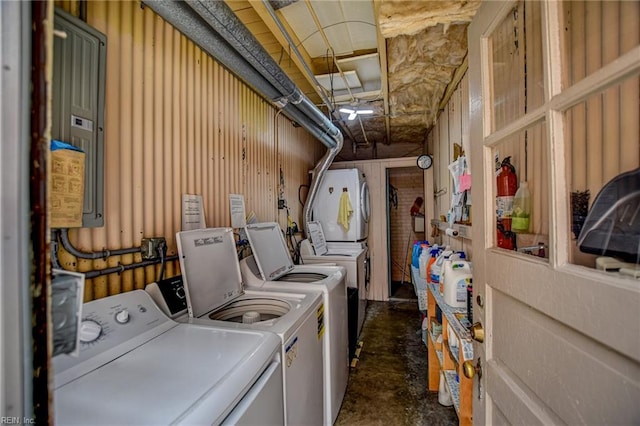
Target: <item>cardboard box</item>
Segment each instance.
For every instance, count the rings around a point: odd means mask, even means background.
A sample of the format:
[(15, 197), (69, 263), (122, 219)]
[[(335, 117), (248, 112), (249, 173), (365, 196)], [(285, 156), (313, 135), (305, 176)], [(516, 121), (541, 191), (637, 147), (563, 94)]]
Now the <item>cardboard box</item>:
[[(50, 194), (50, 228), (63, 228), (82, 227), (85, 174), (85, 153), (70, 145), (53, 140), (51, 153)], [(54, 142), (57, 142), (54, 149)]]

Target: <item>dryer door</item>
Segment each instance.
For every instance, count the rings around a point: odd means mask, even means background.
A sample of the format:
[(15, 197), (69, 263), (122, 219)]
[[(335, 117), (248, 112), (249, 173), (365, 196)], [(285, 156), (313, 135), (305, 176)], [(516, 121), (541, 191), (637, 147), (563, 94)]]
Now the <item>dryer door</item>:
[(360, 189), (360, 212), (359, 212), (361, 220), (359, 221), (360, 231), (360, 235), (358, 236), (358, 240), (364, 239), (368, 237), (368, 231), (370, 215), (370, 197), (368, 185), (366, 181), (362, 181)]

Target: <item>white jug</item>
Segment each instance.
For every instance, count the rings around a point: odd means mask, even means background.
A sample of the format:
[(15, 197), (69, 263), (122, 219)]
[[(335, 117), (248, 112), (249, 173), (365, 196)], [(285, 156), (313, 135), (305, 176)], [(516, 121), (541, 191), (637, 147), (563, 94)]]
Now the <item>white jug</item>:
[(443, 294), (445, 302), (450, 306), (456, 308), (466, 308), (467, 304), (467, 286), (472, 284), (472, 270), (470, 262), (463, 260), (456, 260), (454, 261), (448, 262), (444, 265), (447, 270), (444, 274), (444, 285)]

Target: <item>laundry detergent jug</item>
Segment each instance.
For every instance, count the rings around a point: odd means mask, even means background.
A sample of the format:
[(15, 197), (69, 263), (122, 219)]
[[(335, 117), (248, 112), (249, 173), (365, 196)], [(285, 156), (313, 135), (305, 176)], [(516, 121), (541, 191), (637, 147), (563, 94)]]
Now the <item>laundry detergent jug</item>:
[(420, 277), (426, 279), (426, 275), (427, 265), (429, 258), (429, 249), (428, 245), (424, 244), (422, 244), (421, 252), (419, 256), (419, 273)]
[(444, 290), (443, 294), (445, 303), (454, 308), (466, 308), (468, 295), (467, 291), (467, 287), (472, 285), (472, 267), (471, 263), (465, 260), (454, 260), (445, 264), (446, 271), (444, 274)]
[(432, 267), (436, 260), (439, 254), (442, 249), (436, 244), (434, 244), (429, 251), (429, 256), (430, 256), (428, 260), (426, 272), (426, 279), (428, 283), (431, 283), (431, 271)]
[(464, 251), (456, 251), (449, 255), (450, 256), (445, 256), (440, 269), (439, 291), (442, 296), (444, 293), (444, 283), (446, 273), (449, 268), (446, 267), (446, 265), (454, 261), (459, 260), (466, 260), (466, 255)]
[[(431, 283), (440, 283), (440, 275), (442, 270), (442, 266), (445, 260), (454, 253), (447, 245), (444, 250), (439, 254), (431, 269)], [(442, 291), (439, 292), (442, 293)]]

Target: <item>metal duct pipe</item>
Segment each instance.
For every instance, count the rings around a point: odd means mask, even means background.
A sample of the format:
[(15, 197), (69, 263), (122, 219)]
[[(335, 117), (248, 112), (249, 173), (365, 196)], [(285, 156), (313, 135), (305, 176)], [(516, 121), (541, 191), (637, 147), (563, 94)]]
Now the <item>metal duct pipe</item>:
[(325, 174), (335, 157), (339, 152), (343, 144), (342, 134), (340, 134), (337, 148), (329, 149), (323, 158), (318, 163), (314, 169), (313, 176), (306, 202), (303, 209), (303, 217), (305, 234), (309, 239), (310, 233), (308, 224), (311, 220), (312, 207), (315, 202), (319, 186)]
[[(339, 123), (340, 130), (344, 133), (348, 133), (355, 146), (355, 139), (349, 127), (342, 123), (340, 115), (335, 109), (333, 104), (326, 95), (323, 87), (317, 80), (314, 73), (305, 61), (299, 49), (279, 18), (272, 6), (269, 0), (262, 0), (263, 5), (273, 20), (288, 44), (291, 51), (297, 56), (305, 71), (308, 77), (316, 87), (318, 93), (329, 112), (329, 116), (333, 119), (335, 118)], [(332, 56), (335, 63), (335, 55)]]
[(251, 33), (238, 18), (225, 2), (217, 0), (187, 0), (188, 4), (221, 36), (244, 58), (277, 89), (281, 92), (283, 101), (293, 104), (318, 126), (329, 134), (334, 136), (340, 133), (339, 129), (305, 96), (257, 41)]
[(313, 81), (321, 98), (331, 114), (332, 114), (335, 108), (324, 92), (324, 88), (320, 84), (315, 77), (315, 75), (305, 61), (295, 43), (278, 17), (269, 0), (262, 0), (263, 5), (288, 43), (290, 48), (295, 54), (300, 62), (303, 66), (307, 74)]
[[(327, 129), (319, 126), (293, 104), (289, 103), (283, 106), (278, 103), (284, 96), (250, 64), (215, 31), (186, 3), (173, 0), (154, 0), (143, 3), (197, 44), (254, 90), (281, 108), (287, 117), (301, 125), (328, 148), (334, 148), (336, 144), (336, 137)], [(317, 108), (319, 114), (324, 117)]]

